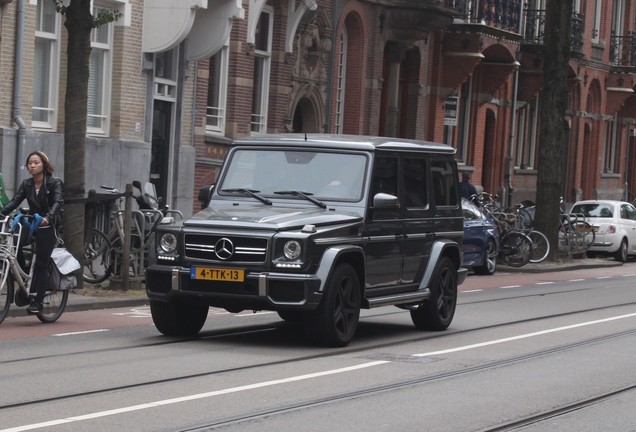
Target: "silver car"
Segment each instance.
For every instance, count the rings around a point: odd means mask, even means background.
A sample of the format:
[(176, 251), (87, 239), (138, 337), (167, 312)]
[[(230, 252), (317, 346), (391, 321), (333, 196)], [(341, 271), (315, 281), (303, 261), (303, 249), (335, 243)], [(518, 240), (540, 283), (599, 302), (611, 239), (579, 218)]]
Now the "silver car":
[(630, 255), (636, 255), (636, 207), (627, 202), (608, 200), (587, 200), (576, 202), (572, 208), (571, 213), (582, 214), (593, 228), (595, 232), (595, 241), (587, 250), (588, 256), (594, 256), (598, 254), (613, 255), (617, 261), (625, 262)]

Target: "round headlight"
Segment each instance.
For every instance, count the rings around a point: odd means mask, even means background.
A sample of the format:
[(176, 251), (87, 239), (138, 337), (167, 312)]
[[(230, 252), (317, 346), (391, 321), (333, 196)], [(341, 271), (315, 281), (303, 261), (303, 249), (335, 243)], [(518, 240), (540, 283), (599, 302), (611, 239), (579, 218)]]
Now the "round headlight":
[(285, 257), (290, 260), (295, 260), (299, 258), (301, 254), (301, 246), (299, 242), (295, 240), (291, 240), (286, 242), (283, 249), (283, 253)]
[(166, 253), (171, 253), (175, 251), (177, 247), (177, 239), (175, 235), (171, 233), (166, 233), (161, 236), (159, 244), (162, 251)]

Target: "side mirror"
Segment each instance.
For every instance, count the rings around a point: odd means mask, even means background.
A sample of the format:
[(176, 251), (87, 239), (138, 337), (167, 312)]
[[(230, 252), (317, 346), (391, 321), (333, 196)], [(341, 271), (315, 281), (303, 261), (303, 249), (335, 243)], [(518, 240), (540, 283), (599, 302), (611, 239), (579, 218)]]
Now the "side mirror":
[(200, 189), (198, 195), (198, 200), (201, 204), (201, 207), (204, 208), (208, 207), (214, 187), (214, 183), (213, 185), (206, 186)]
[(374, 209), (395, 209), (399, 208), (399, 202), (398, 197), (389, 194), (383, 193), (379, 193), (373, 196), (373, 205)]

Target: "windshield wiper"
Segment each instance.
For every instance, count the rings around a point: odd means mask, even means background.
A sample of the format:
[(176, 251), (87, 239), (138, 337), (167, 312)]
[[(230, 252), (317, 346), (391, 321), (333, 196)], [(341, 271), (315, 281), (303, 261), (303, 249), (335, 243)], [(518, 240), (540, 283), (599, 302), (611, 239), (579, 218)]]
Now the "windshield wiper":
[(311, 197), (312, 193), (293, 190), (285, 190), (281, 191), (277, 191), (273, 193), (280, 195), (290, 195), (303, 198), (313, 203), (323, 209), (327, 207), (327, 205), (321, 201)]
[(241, 193), (252, 197), (257, 199), (263, 203), (267, 205), (272, 205), (272, 201), (262, 196), (258, 195), (259, 190), (255, 190), (242, 188), (231, 188), (227, 189), (224, 189), (220, 192), (233, 193)]

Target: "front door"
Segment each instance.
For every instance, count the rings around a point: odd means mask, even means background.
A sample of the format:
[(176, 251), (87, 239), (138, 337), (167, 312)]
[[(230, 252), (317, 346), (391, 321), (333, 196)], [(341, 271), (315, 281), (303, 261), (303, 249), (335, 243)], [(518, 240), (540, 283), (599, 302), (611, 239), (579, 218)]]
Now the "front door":
[(155, 100), (153, 112), (153, 128), (151, 158), (150, 181), (155, 185), (157, 196), (163, 198), (165, 202), (169, 196), (168, 191), (169, 168), (172, 121), (172, 117), (173, 103), (161, 100)]

